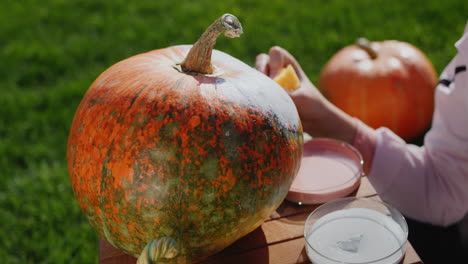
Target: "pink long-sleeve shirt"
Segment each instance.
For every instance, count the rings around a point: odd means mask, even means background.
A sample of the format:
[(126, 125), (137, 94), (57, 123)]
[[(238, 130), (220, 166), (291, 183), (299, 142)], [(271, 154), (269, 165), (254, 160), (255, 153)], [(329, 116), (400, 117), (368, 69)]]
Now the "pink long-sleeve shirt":
[(447, 226), (460, 220), (468, 211), (468, 72), (466, 68), (468, 64), (468, 23), (460, 40), (454, 45), (459, 52), (441, 74), (439, 83), (435, 92), (435, 107), (432, 126), (424, 139), (424, 145), (420, 147), (406, 143), (387, 128), (371, 129), (359, 121), (354, 146), (360, 150), (365, 160), (370, 163), (369, 180), (383, 200), (394, 206), (404, 214), (413, 219), (436, 225)]

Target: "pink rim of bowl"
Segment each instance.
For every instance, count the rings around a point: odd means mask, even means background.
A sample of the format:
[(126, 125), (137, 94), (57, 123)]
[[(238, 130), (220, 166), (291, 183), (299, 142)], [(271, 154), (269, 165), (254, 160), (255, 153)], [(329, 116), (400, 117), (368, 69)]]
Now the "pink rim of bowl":
[[(286, 198), (288, 200), (295, 203), (306, 204), (321, 204), (335, 199), (344, 197), (352, 193), (359, 187), (361, 178), (363, 174), (363, 160), (361, 155), (358, 150), (348, 143), (339, 140), (324, 138), (314, 138), (304, 144), (304, 148), (301, 167), (290, 189)], [(314, 156), (325, 156), (327, 155), (333, 155), (350, 161), (349, 164), (355, 165), (355, 174), (349, 179), (329, 186), (318, 188), (310, 188), (297, 183), (312, 178), (309, 173), (314, 173), (304, 169), (307, 158)], [(324, 177), (326, 177), (326, 172), (323, 172)]]

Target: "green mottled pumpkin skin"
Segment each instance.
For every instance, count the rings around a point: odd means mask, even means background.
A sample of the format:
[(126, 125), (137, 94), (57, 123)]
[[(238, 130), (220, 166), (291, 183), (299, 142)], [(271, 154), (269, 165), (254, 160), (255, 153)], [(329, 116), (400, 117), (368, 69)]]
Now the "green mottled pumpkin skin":
[(99, 76), (88, 90), (76, 112), (70, 132), (67, 150), (69, 173), (74, 192), (79, 205), (97, 232), (114, 246), (133, 256), (138, 256), (148, 242), (159, 237), (172, 237), (180, 247), (180, 253), (173, 263), (193, 262), (220, 251), (259, 226), (282, 202), (300, 166), (303, 141), (301, 124), (295, 107), (289, 96), (272, 80), (238, 60), (214, 49), (212, 59), (213, 65), (222, 72), (219, 76), (191, 75), (179, 71), (173, 66), (182, 61), (191, 46), (175, 46), (134, 56), (115, 64)]

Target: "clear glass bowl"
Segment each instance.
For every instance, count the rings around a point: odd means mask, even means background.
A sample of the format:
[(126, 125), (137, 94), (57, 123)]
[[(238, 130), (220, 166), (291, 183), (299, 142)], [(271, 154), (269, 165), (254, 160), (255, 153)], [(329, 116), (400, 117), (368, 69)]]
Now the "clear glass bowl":
[(400, 263), (406, 251), (408, 228), (405, 218), (393, 207), (383, 202), (368, 198), (342, 198), (323, 204), (311, 213), (305, 222), (304, 233), (307, 254), (313, 264), (360, 264), (364, 263), (381, 264), (395, 264)]

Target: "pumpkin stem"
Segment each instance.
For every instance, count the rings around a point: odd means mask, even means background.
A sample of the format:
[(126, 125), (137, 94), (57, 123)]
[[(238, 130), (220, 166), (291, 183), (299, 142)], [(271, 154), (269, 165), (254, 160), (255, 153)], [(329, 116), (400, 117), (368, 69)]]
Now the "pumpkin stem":
[(163, 262), (174, 258), (178, 255), (180, 250), (175, 240), (170, 237), (160, 237), (162, 238), (155, 239), (149, 242), (145, 247), (137, 260), (137, 264), (154, 264), (158, 263), (162, 261)]
[(377, 51), (371, 46), (371, 42), (368, 39), (364, 38), (361, 37), (356, 40), (356, 45), (365, 50), (371, 58), (372, 59), (378, 58), (377, 57)]
[(190, 50), (185, 59), (181, 64), (181, 67), (184, 72), (189, 72), (197, 74), (214, 74), (214, 68), (211, 62), (212, 51), (218, 37), (221, 33), (225, 32), (225, 35), (231, 38), (238, 37), (243, 33), (243, 30), (240, 22), (234, 15), (228, 14), (224, 14), (210, 25)]

